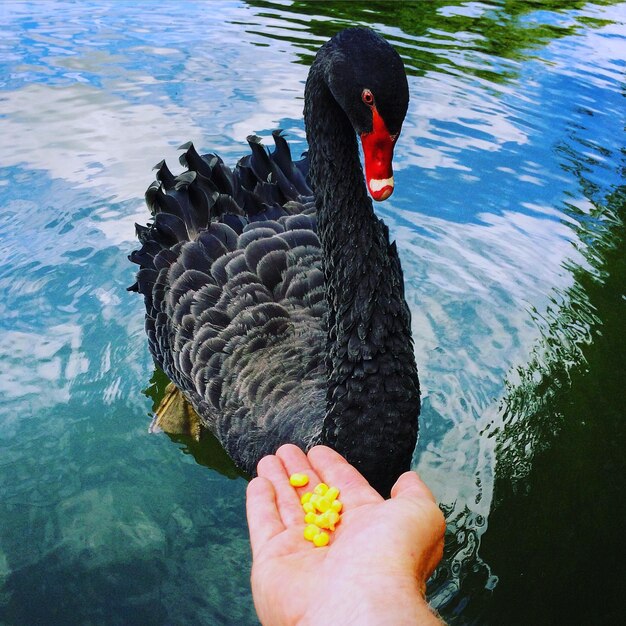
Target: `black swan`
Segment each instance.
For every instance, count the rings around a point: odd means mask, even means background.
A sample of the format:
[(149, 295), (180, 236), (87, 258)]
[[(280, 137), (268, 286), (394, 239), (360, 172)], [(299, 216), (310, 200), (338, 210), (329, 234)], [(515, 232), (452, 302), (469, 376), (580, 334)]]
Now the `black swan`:
[(256, 136), (247, 138), (252, 151), (231, 171), (216, 154), (199, 155), (190, 143), (180, 161), (188, 170), (175, 177), (162, 162), (145, 198), (155, 220), (147, 226), (136, 226), (142, 247), (129, 258), (140, 266), (133, 289), (144, 295), (146, 308), (145, 326), (153, 359), (197, 411), (203, 425), (212, 431), (238, 466), (252, 475), (260, 458), (290, 441), (305, 450), (320, 442), (333, 447), (355, 465), (381, 494), (387, 494), (398, 475), (409, 468), (417, 437), (420, 394), (401, 268), (395, 242), (390, 244), (386, 225), (375, 216), (366, 188), (356, 137), (362, 139), (367, 187), (374, 200), (384, 200), (393, 192), (392, 153), (408, 107), (408, 85), (401, 57), (384, 39), (369, 29), (350, 28), (337, 34), (319, 49), (306, 81), (304, 113), (309, 150), (304, 160), (295, 163), (279, 130), (273, 134), (276, 149), (269, 154)]

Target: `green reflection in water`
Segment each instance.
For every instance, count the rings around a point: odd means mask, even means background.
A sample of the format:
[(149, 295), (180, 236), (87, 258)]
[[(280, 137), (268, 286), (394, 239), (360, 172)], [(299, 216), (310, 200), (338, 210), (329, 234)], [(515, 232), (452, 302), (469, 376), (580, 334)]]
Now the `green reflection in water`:
[[(309, 66), (321, 42), (350, 25), (362, 25), (377, 28), (381, 26), (397, 29), (402, 32), (385, 34), (402, 55), (409, 75), (422, 75), (431, 69), (455, 74), (460, 72), (497, 83), (507, 83), (518, 76), (518, 62), (532, 57), (532, 51), (547, 45), (554, 40), (610, 24), (608, 20), (570, 13), (589, 6), (587, 0), (511, 0), (474, 3), (443, 0), (398, 2), (372, 1), (366, 0), (323, 2), (315, 0), (297, 0), (288, 6), (265, 0), (248, 0), (249, 5), (262, 9), (280, 9), (280, 17), (301, 26), (320, 39), (304, 41), (299, 32), (284, 27), (274, 28), (269, 32), (258, 31), (244, 24), (248, 32), (289, 42), (305, 49), (299, 53), (299, 62)], [(259, 17), (268, 18), (277, 17), (274, 12), (258, 12)], [(606, 5), (619, 2), (605, 0), (595, 4)], [(542, 18), (537, 18), (532, 13), (542, 12)]]
[[(488, 613), (488, 623), (527, 624), (581, 624), (616, 623), (623, 610), (618, 604), (623, 585), (623, 564), (618, 546), (623, 544), (623, 478), (626, 474), (625, 384), (626, 380), (626, 185), (611, 191), (605, 203), (593, 202), (589, 213), (570, 207), (569, 214), (577, 220), (576, 232), (585, 263), (571, 268), (574, 284), (554, 301), (545, 317), (545, 330), (529, 364), (519, 373), (520, 383), (510, 387), (504, 406), (504, 426), (496, 433), (498, 453), (495, 502), (480, 551), (499, 579)], [(587, 168), (578, 156), (574, 163), (580, 173)], [(594, 188), (580, 175), (581, 187), (588, 191)]]

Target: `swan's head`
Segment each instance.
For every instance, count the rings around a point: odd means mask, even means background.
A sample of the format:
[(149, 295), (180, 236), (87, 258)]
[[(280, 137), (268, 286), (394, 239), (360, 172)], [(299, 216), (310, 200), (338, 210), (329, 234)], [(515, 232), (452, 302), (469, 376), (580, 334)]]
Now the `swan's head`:
[(327, 71), (327, 83), (333, 95), (346, 114), (362, 143), (364, 159), (365, 177), (369, 191), (373, 199), (379, 201), (385, 200), (393, 193), (394, 185), (392, 163), (393, 151), (407, 111), (409, 98), (408, 85), (404, 65), (397, 51), (380, 36), (371, 30), (360, 28), (351, 28), (341, 32), (329, 42), (331, 51)]

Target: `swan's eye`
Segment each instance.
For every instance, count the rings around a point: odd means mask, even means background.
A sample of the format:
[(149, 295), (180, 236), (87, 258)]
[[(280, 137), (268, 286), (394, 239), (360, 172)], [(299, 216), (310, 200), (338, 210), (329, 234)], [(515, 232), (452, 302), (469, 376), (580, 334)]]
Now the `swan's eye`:
[(372, 92), (368, 89), (364, 89), (362, 92), (362, 101), (369, 106), (372, 106), (374, 103), (374, 98)]

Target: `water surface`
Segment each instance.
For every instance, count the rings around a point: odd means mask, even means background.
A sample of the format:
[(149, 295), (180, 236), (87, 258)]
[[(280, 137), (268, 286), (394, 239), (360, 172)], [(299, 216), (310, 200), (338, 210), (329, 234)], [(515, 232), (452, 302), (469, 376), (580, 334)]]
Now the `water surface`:
[(200, 148), (218, 152), (232, 165), (245, 152), (245, 136), (285, 128), (295, 154), (305, 150), (302, 92), (308, 66), (317, 47), (344, 25), (373, 26), (399, 49), (408, 69), (412, 103), (396, 151), (396, 193), (377, 208), (400, 246), (423, 390), (422, 429), (413, 464), (434, 489), (449, 522), (446, 554), (429, 587), (429, 598), (451, 624), (606, 623), (616, 622), (623, 564), (618, 559), (624, 462), (624, 290), (626, 5), (622, 3), (550, 2), (221, 2), (210, 3), (4, 2), (0, 8), (0, 188), (2, 192), (0, 224), (0, 621), (9, 624), (256, 624), (248, 583), (250, 558), (244, 515), (245, 484), (214, 449), (147, 433), (158, 386), (144, 336), (141, 300), (124, 290), (134, 279), (126, 255), (135, 247), (133, 222), (147, 220), (142, 194), (152, 179), (151, 167), (164, 156), (174, 168), (180, 144), (190, 139)]

